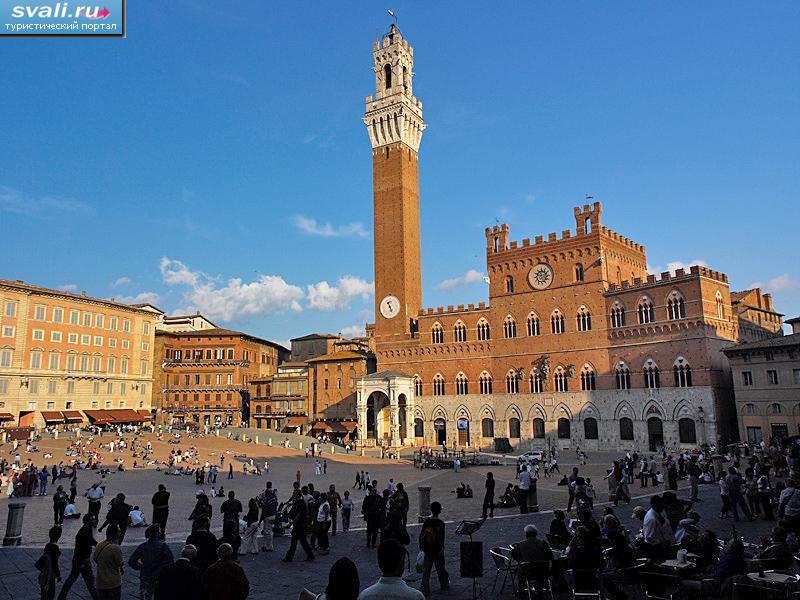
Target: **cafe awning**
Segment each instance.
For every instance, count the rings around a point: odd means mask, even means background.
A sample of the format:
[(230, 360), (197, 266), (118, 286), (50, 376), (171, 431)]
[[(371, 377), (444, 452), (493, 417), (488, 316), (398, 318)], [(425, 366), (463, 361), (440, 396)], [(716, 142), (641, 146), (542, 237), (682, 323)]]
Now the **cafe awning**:
[(65, 420), (61, 412), (59, 411), (42, 411), (41, 413), (45, 423), (63, 423)]
[(287, 419), (286, 427), (300, 427), (306, 425), (306, 417), (291, 417)]
[(1, 413), (0, 414), (0, 422), (10, 421), (14, 421), (16, 419), (15, 418), (11, 413), (3, 412)]
[(311, 430), (314, 431), (331, 432), (332, 430), (330, 425), (322, 421), (318, 421), (312, 425)]
[(149, 420), (152, 418), (152, 414), (150, 410), (146, 409), (137, 409), (137, 413), (145, 420)]
[(95, 425), (103, 425), (113, 423), (115, 422), (113, 416), (109, 414), (109, 411), (101, 410), (85, 410), (84, 412), (91, 422)]
[(339, 423), (343, 428), (349, 432), (351, 432), (355, 431), (358, 427), (358, 423), (355, 421), (344, 421)]
[(66, 422), (82, 422), (84, 419), (79, 411), (71, 410), (65, 410), (67, 411), (62, 411), (62, 413)]
[(113, 422), (120, 424), (129, 423), (141, 423), (143, 419), (140, 413), (133, 409), (113, 409), (105, 411), (111, 415), (114, 420)]

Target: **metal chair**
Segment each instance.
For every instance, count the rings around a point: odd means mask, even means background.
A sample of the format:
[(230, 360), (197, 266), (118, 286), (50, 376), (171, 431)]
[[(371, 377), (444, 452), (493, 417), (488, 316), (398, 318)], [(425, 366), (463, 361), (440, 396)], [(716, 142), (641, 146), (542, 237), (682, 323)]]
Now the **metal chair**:
[(490, 554), (497, 570), (492, 589), (493, 596), (497, 581), (501, 574), (504, 574), (503, 581), (499, 594), (501, 597), (509, 575), (512, 577), (512, 587), (515, 587), (515, 569), (512, 565), (511, 551), (507, 548), (499, 547), (490, 548)]
[(571, 591), (573, 600), (593, 598), (598, 600), (602, 600), (601, 582), (599, 571), (592, 569), (568, 569), (565, 574), (568, 584)]
[(732, 600), (750, 600), (754, 599), (763, 600), (786, 600), (787, 596), (786, 591), (759, 585), (752, 585), (741, 583), (733, 583)]
[(519, 584), (521, 587), (521, 592), (526, 592), (528, 600), (543, 598), (548, 595), (551, 600), (555, 600), (552, 582), (552, 561), (547, 560), (543, 561), (519, 562), (517, 565), (518, 571), (517, 575)]
[(680, 577), (676, 575), (656, 573), (649, 572), (647, 573), (642, 573), (645, 587), (645, 600), (673, 600), (681, 595), (683, 591)]

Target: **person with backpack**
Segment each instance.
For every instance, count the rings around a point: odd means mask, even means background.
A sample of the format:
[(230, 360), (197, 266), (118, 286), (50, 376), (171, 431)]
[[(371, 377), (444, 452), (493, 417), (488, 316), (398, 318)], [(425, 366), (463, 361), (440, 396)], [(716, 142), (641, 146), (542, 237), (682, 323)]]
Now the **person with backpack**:
[(49, 542), (45, 545), (42, 556), (36, 561), (35, 566), (39, 572), (38, 578), (42, 600), (52, 600), (55, 598), (56, 586), (56, 582), (61, 580), (61, 575), (59, 565), (59, 560), (61, 553), (58, 544), (62, 531), (59, 526), (53, 526), (49, 531)]
[(445, 539), (445, 524), (439, 517), (442, 507), (439, 502), (435, 501), (430, 504), (431, 516), (424, 521), (419, 538), (419, 548), (424, 554), (423, 571), (421, 589), (426, 598), (430, 596), (430, 579), (432, 568), (435, 566), (441, 590), (446, 590), (449, 586), (449, 576), (445, 567), (444, 549)]
[(262, 528), (261, 532), (263, 539), (261, 550), (265, 552), (269, 552), (274, 551), (273, 540), (273, 523), (269, 520), (276, 516), (278, 505), (277, 493), (272, 487), (272, 481), (267, 481), (265, 490), (256, 499), (261, 510), (261, 514), (259, 523)]

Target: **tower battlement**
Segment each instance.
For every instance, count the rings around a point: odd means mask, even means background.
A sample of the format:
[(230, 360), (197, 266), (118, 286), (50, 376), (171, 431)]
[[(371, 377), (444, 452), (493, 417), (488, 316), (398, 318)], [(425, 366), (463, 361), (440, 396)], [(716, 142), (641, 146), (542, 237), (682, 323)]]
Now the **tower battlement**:
[(678, 269), (673, 273), (669, 271), (663, 272), (658, 276), (654, 274), (648, 274), (646, 279), (636, 278), (632, 280), (623, 280), (620, 285), (614, 283), (610, 283), (607, 291), (612, 292), (635, 289), (656, 284), (661, 284), (683, 280), (699, 276), (704, 277), (727, 284), (728, 280), (727, 275), (704, 266), (694, 265), (690, 267), (688, 272), (682, 268)]

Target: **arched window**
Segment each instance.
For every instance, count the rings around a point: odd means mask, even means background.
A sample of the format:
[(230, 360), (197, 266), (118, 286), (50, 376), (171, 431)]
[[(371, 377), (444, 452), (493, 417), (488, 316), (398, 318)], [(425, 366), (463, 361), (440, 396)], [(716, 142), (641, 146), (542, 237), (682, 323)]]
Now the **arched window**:
[(660, 378), (659, 369), (651, 359), (645, 363), (643, 372), (645, 388), (650, 389), (656, 389), (660, 388)]
[(581, 390), (587, 391), (596, 389), (595, 373), (591, 366), (587, 364), (583, 366), (580, 376), (581, 380)]
[(479, 381), (480, 394), (485, 395), (492, 394), (492, 378), (490, 374), (485, 371), (480, 374)]
[(584, 419), (584, 438), (587, 440), (598, 440), (598, 423), (596, 419), (592, 417), (588, 417)]
[(696, 429), (694, 420), (689, 418), (681, 418), (678, 423), (679, 425), (679, 442), (683, 444), (696, 444)]
[(622, 417), (619, 421), (619, 432), (621, 440), (626, 440), (630, 441), (634, 439), (633, 422), (630, 418), (626, 417)]
[(723, 320), (726, 318), (725, 313), (725, 307), (723, 299), (721, 294), (718, 290), (715, 295), (717, 314), (717, 319)]
[(521, 430), (520, 421), (517, 417), (513, 417), (509, 419), (509, 438), (514, 439), (519, 439), (521, 436)]
[(540, 336), (540, 322), (538, 316), (534, 313), (530, 313), (527, 319), (527, 336)]
[(743, 414), (751, 415), (756, 414), (756, 407), (753, 403), (749, 403), (744, 405), (743, 410)]
[(578, 282), (584, 281), (584, 268), (582, 264), (578, 262), (575, 266), (575, 281)]
[(545, 424), (543, 418), (533, 418), (533, 437), (536, 439), (541, 439), (545, 438)]
[(418, 396), (422, 396), (422, 382), (419, 376), (418, 375), (414, 375), (414, 385), (415, 395)]
[(514, 281), (512, 276), (507, 276), (505, 280), (506, 293), (513, 293), (514, 291)]
[(691, 369), (687, 362), (683, 358), (679, 358), (674, 365), (673, 368), (675, 387), (692, 387), (692, 376)]
[(503, 326), (504, 338), (508, 339), (515, 338), (517, 333), (516, 322), (513, 317), (509, 315), (504, 319)]
[(530, 381), (530, 389), (531, 393), (542, 393), (543, 389), (543, 382), (541, 374), (537, 369), (532, 369), (529, 379)]
[(483, 418), (481, 424), (482, 437), (487, 438), (494, 438), (494, 421), (490, 418)]
[(408, 92), (409, 89), (409, 85), (408, 70), (406, 66), (403, 66), (403, 82), (404, 92)]
[(392, 66), (388, 63), (384, 65), (384, 71), (385, 89), (388, 90), (392, 87)]
[(772, 403), (769, 407), (769, 414), (778, 415), (783, 413), (783, 408), (781, 404), (777, 403)]
[(669, 320), (676, 320), (685, 318), (685, 303), (683, 298), (677, 291), (673, 291), (668, 298), (667, 303), (667, 312)]
[(555, 391), (560, 392), (564, 392), (568, 391), (568, 376), (563, 367), (560, 366), (555, 369), (554, 376), (554, 387)]
[(445, 382), (444, 378), (441, 374), (437, 373), (433, 379), (433, 396), (440, 396), (445, 395)]
[(653, 303), (647, 298), (643, 298), (639, 300), (638, 309), (638, 318), (640, 324), (646, 324), (655, 321), (655, 316)]
[(415, 418), (414, 423), (414, 435), (416, 438), (420, 438), (424, 437), (424, 421), (420, 418)]
[(509, 370), (506, 376), (506, 389), (507, 393), (512, 394), (516, 394), (519, 390), (518, 377), (516, 372), (512, 370)]
[(577, 314), (576, 321), (577, 319), (577, 327), (578, 331), (589, 331), (592, 329), (591, 316), (589, 310), (585, 306), (581, 306)]
[(477, 328), (477, 334), (478, 340), (490, 340), (490, 327), (488, 322), (483, 318), (481, 318), (478, 323)]
[(468, 381), (466, 377), (462, 371), (456, 377), (455, 384), (456, 382), (456, 395), (464, 395), (468, 394)]
[(570, 420), (563, 417), (558, 419), (557, 424), (557, 435), (559, 439), (570, 439)]
[(618, 390), (625, 390), (630, 389), (631, 385), (630, 374), (628, 367), (623, 363), (621, 361), (615, 370), (616, 386)]
[(563, 334), (565, 330), (564, 323), (564, 317), (558, 309), (555, 309), (551, 315), (551, 329), (553, 334)]
[(615, 302), (611, 309), (611, 327), (617, 328), (625, 326), (625, 309), (619, 302)]
[(431, 338), (433, 344), (443, 344), (443, 328), (438, 322), (433, 325), (431, 332)]
[(465, 342), (467, 338), (467, 330), (465, 325), (459, 320), (454, 327), (454, 340), (457, 342)]

